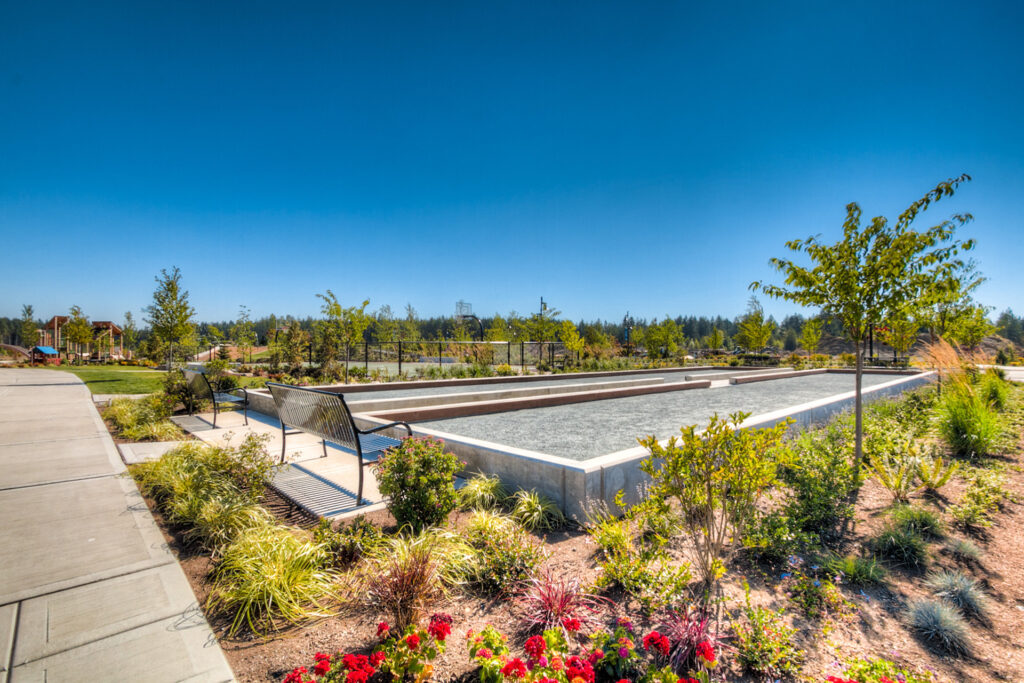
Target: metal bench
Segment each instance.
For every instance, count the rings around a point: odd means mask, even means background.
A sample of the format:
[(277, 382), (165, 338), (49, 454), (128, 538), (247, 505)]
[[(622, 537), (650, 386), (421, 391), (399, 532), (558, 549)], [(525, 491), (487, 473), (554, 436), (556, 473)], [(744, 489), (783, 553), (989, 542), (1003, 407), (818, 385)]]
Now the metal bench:
[(363, 504), (362, 497), (364, 479), (363, 468), (375, 462), (384, 451), (401, 443), (399, 439), (376, 433), (388, 428), (403, 426), (411, 437), (411, 427), (405, 422), (394, 422), (363, 431), (357, 427), (343, 396), (332, 392), (271, 382), (267, 382), (277, 410), (282, 432), (282, 444), (281, 463), (285, 461), (286, 435), (305, 432), (322, 439), (323, 457), (327, 457), (326, 444), (329, 441), (355, 453), (358, 464), (358, 481), (357, 506)]
[(189, 370), (183, 371), (190, 395), (190, 399), (186, 406), (190, 415), (194, 413), (199, 401), (208, 400), (212, 402), (214, 411), (213, 427), (216, 428), (216, 423), (218, 412), (218, 405), (225, 405), (242, 406), (246, 425), (248, 425), (247, 410), (249, 402), (247, 390), (243, 388), (228, 391), (242, 391), (241, 396), (227, 392), (215, 391), (206, 376), (200, 372)]

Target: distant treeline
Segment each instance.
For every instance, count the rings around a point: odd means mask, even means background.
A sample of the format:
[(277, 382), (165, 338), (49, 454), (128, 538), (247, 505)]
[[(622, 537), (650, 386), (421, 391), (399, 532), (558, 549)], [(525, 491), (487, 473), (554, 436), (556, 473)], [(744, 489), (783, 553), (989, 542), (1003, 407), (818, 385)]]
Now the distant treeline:
[[(404, 315), (396, 318), (388, 305), (370, 313), (372, 320), (365, 334), (365, 340), (372, 343), (399, 340), (477, 339), (481, 325), (487, 339), (541, 341), (534, 338), (543, 327), (529, 324), (538, 317), (525, 318), (514, 313), (480, 318), (480, 325), (474, 320), (465, 319), (460, 322), (452, 316), (421, 318), (409, 307)], [(629, 339), (639, 341), (647, 327), (665, 322), (666, 318), (628, 318), (621, 321), (593, 320), (575, 321), (581, 335), (600, 336), (623, 343), (627, 342), (627, 326), (630, 330)], [(690, 342), (699, 342), (717, 330), (727, 339), (736, 336), (741, 315), (734, 318), (679, 315), (671, 319)], [(317, 318), (269, 315), (252, 321), (258, 345), (267, 345), (275, 331), (295, 324), (312, 333)], [(797, 340), (806, 317), (796, 314), (785, 317), (776, 327), (772, 336), (772, 345), (791, 350), (797, 347)], [(1024, 317), (1018, 317), (1008, 308), (995, 319), (996, 333), (1015, 343), (1024, 345)], [(221, 337), (229, 337), (236, 320), (197, 322), (198, 337), (204, 341)], [(20, 319), (0, 317), (0, 343), (22, 345)], [(844, 331), (837, 321), (825, 320), (823, 332), (841, 337)], [(138, 333), (139, 342), (147, 339), (148, 331), (144, 326)], [(44, 321), (38, 320), (39, 328)]]

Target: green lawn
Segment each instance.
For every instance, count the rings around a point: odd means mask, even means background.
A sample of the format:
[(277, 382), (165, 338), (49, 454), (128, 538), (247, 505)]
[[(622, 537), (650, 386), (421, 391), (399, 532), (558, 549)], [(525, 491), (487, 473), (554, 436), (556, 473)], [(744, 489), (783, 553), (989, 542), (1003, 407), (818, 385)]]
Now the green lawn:
[(59, 366), (49, 369), (56, 369), (73, 373), (84, 381), (93, 394), (143, 394), (152, 393), (163, 388), (163, 379), (166, 372), (131, 366)]

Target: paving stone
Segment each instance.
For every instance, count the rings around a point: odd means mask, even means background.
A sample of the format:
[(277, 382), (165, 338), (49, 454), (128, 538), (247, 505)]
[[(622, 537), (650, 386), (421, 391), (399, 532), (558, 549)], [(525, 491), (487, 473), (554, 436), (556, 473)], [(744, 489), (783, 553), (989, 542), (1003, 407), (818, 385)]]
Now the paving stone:
[(126, 443), (118, 444), (117, 447), (124, 462), (129, 465), (152, 461), (159, 459), (162, 455), (183, 443), (183, 441), (171, 441), (167, 442), (146, 442)]
[(109, 579), (27, 600), (21, 604), (18, 631), (18, 641), (12, 665), (17, 666), (160, 620), (175, 616), (185, 619), (203, 616), (190, 587), (178, 566), (172, 564)]
[(8, 664), (11, 660), (14, 644), (14, 639), (18, 609), (17, 603), (0, 606), (0, 681), (6, 680), (8, 669)]
[(112, 448), (109, 439), (97, 434), (89, 438), (11, 445), (0, 445), (0, 489), (10, 488), (106, 475), (123, 471), (123, 465)]

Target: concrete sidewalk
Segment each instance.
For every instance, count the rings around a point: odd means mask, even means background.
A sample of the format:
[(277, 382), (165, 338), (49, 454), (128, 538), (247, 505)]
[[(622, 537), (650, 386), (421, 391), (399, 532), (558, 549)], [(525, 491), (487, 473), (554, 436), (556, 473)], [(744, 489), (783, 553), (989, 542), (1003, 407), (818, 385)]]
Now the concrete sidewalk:
[(0, 369), (0, 664), (0, 683), (27, 681), (230, 681), (234, 677), (177, 561), (168, 547), (133, 482), (123, 475), (124, 466), (83, 382), (67, 372), (25, 369)]

